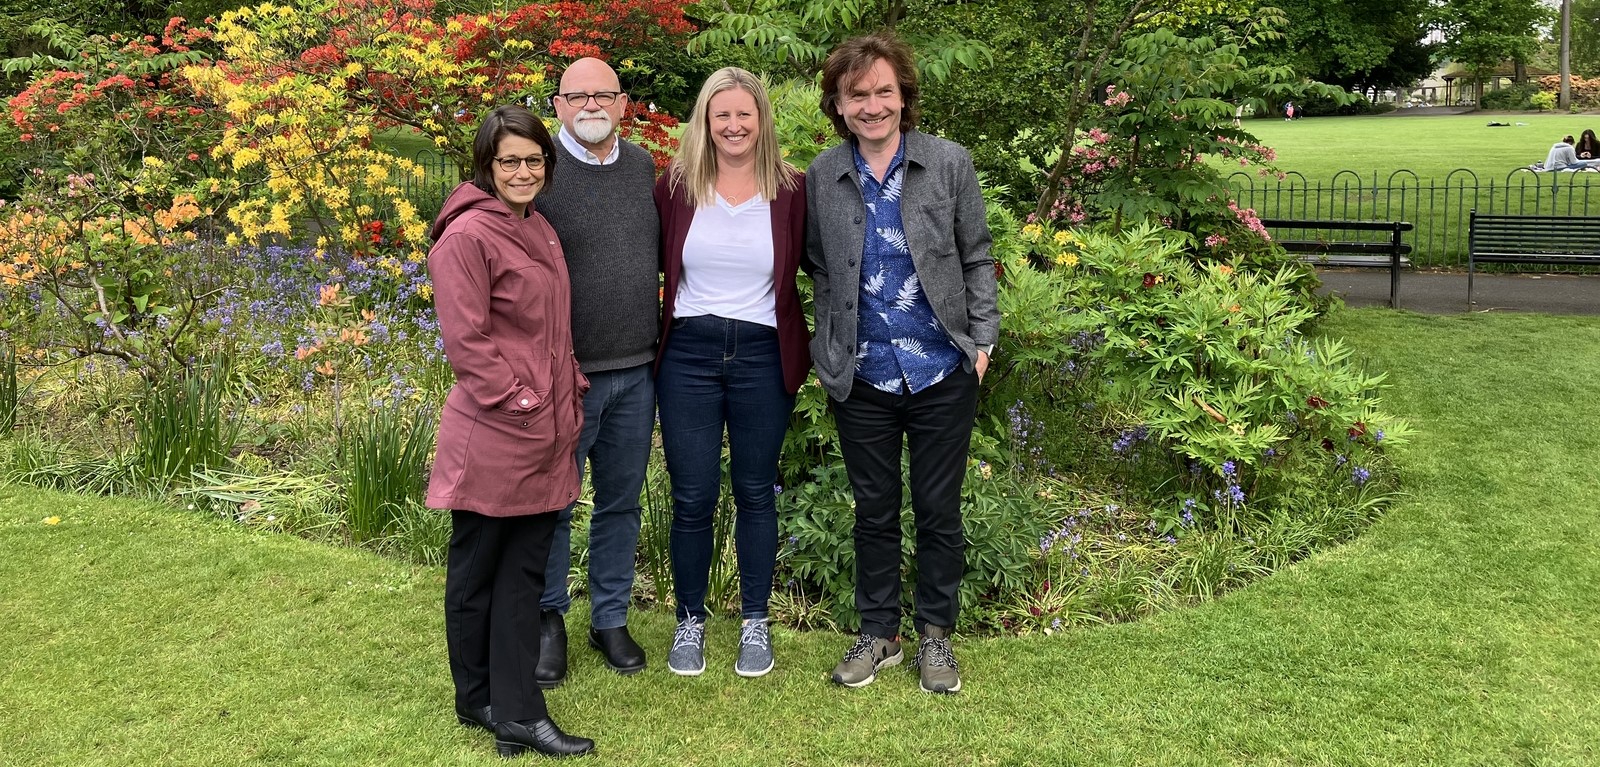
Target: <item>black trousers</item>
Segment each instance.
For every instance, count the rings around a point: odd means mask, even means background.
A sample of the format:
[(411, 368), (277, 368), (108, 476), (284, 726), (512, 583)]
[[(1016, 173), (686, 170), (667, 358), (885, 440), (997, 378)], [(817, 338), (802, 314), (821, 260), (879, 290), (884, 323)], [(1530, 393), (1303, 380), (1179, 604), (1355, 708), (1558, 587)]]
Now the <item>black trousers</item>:
[(448, 552), (445, 603), (446, 632), (449, 658), (458, 707), (491, 706), (496, 722), (546, 718), (547, 712), (543, 696), (534, 678), (539, 655), (540, 598), (544, 590), (544, 572), (558, 516), (554, 513), (514, 517), (491, 517), (460, 510), (452, 512), (452, 535)]
[(898, 636), (901, 618), (901, 576), (902, 438), (909, 453), (909, 482), (916, 532), (916, 578), (914, 626), (920, 634), (927, 624), (953, 628), (959, 611), (959, 587), (964, 571), (964, 534), (960, 509), (961, 493), (976, 412), (978, 381), (976, 374), (960, 369), (946, 379), (915, 394), (889, 394), (857, 379), (847, 400), (832, 401), (845, 465), (855, 499), (856, 605), (862, 617), (862, 632), (882, 637)]

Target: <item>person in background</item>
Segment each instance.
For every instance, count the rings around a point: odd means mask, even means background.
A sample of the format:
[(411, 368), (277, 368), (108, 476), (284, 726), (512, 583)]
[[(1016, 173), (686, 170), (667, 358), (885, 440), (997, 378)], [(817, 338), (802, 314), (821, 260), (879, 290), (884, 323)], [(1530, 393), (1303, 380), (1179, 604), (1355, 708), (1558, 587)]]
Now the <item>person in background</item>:
[(766, 88), (756, 75), (734, 66), (714, 72), (704, 84), (683, 133), (679, 153), (654, 190), (661, 221), (663, 290), (662, 337), (656, 369), (662, 442), (672, 489), (671, 553), (678, 621), (667, 665), (677, 675), (698, 675), (705, 670), (704, 627), (708, 614), (705, 602), (713, 549), (713, 522), (721, 484), (724, 431), (727, 437), (731, 486), (737, 511), (734, 530), (740, 580), (742, 624), (735, 673), (758, 678), (775, 667), (767, 615), (779, 538), (775, 499), (779, 457), (797, 391), (810, 372), (809, 337), (795, 279), (804, 255), (806, 211), (803, 174), (782, 159)]
[(900, 662), (902, 443), (909, 452), (909, 485), (917, 536), (914, 628), (920, 636), (916, 661), (923, 691), (954, 694), (962, 687), (950, 640), (959, 612), (959, 588), (965, 569), (961, 493), (981, 381), (998, 337), (997, 285), (984, 200), (970, 154), (964, 147), (917, 130), (919, 87), (912, 49), (891, 35), (867, 35), (840, 43), (823, 63), (821, 107), (845, 141), (820, 153), (807, 170), (807, 255), (813, 269), (815, 324), (812, 358), (836, 419), (842, 454), (855, 501), (856, 605), (862, 618), (860, 635), (830, 676), (838, 684), (857, 688), (873, 682), (878, 669)]
[(1575, 146), (1575, 150), (1578, 160), (1591, 160), (1600, 159), (1600, 140), (1592, 129), (1585, 129), (1581, 134), (1579, 139)]
[(1591, 166), (1600, 165), (1600, 160), (1588, 161), (1578, 159), (1573, 144), (1573, 139), (1572, 135), (1567, 135), (1553, 145), (1548, 154), (1543, 166), (1544, 171), (1583, 170)]
[(539, 659), (537, 599), (544, 589), (545, 567), (559, 511), (576, 500), (579, 485), (574, 455), (583, 418), (581, 398), (588, 385), (572, 352), (570, 296), (564, 259), (555, 232), (532, 205), (555, 173), (555, 147), (542, 122), (521, 106), (503, 106), (490, 113), (480, 125), (473, 147), (474, 179), (455, 188), (430, 231), (435, 242), (427, 259), (443, 343), (456, 380), (444, 404), (426, 500), (428, 507), (452, 510), (445, 591), (446, 635), (459, 723), (492, 731), (501, 756), (514, 756), (529, 749), (555, 756), (583, 754), (595, 748), (592, 740), (567, 735), (551, 719), (533, 672)]
[[(585, 421), (576, 456), (579, 475), (587, 465), (593, 494), (588, 539), (588, 588), (591, 600), (589, 641), (612, 670), (628, 676), (646, 668), (646, 653), (631, 636), (627, 626), (641, 517), (640, 496), (646, 473), (655, 421), (655, 395), (652, 374), (658, 331), (658, 219), (652, 195), (656, 169), (650, 153), (616, 135), (629, 101), (611, 67), (597, 58), (575, 60), (563, 73), (553, 104), (561, 124), (556, 143), (563, 170), (540, 200), (540, 209), (561, 238), (571, 282), (573, 347), (593, 387), (584, 400)], [(536, 675), (546, 689), (559, 685), (568, 674), (565, 616), (571, 603), (567, 580), (571, 564), (572, 507), (561, 510), (541, 602), (541, 662)]]

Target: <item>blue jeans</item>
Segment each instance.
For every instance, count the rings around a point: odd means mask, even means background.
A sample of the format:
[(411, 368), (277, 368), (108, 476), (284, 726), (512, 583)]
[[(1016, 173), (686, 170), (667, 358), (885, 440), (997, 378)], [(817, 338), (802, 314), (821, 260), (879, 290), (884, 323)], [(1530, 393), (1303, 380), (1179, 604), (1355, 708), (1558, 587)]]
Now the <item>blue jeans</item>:
[[(606, 629), (625, 626), (634, 583), (636, 551), (641, 519), (640, 496), (646, 473), (654, 424), (654, 386), (649, 363), (625, 369), (588, 374), (592, 389), (584, 396), (584, 422), (576, 456), (580, 478), (588, 464), (593, 504), (590, 526), (588, 584), (592, 602), (591, 628)], [(566, 613), (572, 604), (566, 581), (571, 565), (571, 522), (573, 507), (560, 510), (548, 561), (541, 609)]]
[(778, 532), (774, 489), (782, 445), (795, 397), (785, 392), (776, 329), (755, 323), (710, 316), (675, 318), (659, 365), (657, 384), (663, 447), (671, 483), (673, 510), (670, 545), (678, 619), (707, 617), (705, 603), (713, 549), (713, 518), (720, 495), (724, 430), (728, 437), (731, 485), (737, 510), (734, 529), (743, 618), (759, 618), (767, 616), (775, 565)]

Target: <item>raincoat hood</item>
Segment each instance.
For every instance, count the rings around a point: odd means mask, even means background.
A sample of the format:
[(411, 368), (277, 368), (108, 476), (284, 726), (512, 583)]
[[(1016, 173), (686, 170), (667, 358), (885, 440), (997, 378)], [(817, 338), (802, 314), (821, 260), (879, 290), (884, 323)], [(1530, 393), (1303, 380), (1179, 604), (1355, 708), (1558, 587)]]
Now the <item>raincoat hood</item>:
[(430, 231), (430, 239), (436, 242), (441, 238), (450, 224), (465, 213), (475, 210), (497, 215), (509, 220), (512, 214), (508, 206), (493, 195), (480, 189), (472, 181), (463, 182), (455, 188), (445, 202)]

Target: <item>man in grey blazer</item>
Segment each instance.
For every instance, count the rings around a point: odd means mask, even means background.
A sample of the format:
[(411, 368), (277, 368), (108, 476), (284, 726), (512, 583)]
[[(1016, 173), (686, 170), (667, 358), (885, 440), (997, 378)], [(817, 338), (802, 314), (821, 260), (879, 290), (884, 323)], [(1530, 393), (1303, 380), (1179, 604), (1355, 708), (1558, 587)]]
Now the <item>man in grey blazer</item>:
[(980, 382), (999, 332), (995, 274), (982, 194), (969, 153), (961, 146), (916, 130), (918, 85), (911, 48), (889, 35), (870, 35), (843, 42), (824, 62), (822, 108), (845, 141), (819, 155), (808, 168), (807, 257), (813, 269), (815, 324), (812, 352), (819, 378), (829, 394), (855, 501), (856, 603), (862, 618), (861, 634), (831, 675), (834, 682), (855, 688), (872, 683), (878, 669), (900, 663), (902, 439), (910, 452), (909, 484), (918, 539), (914, 626), (920, 638), (916, 661), (923, 691), (954, 694), (961, 686), (950, 640), (959, 609), (959, 587), (965, 568), (960, 500)]

